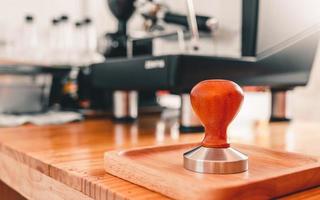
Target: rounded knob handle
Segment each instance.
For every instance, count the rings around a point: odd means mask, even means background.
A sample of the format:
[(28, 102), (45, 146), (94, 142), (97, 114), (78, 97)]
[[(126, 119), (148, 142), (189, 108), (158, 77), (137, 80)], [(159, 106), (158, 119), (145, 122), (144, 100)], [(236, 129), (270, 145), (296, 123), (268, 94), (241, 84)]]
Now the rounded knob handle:
[(205, 128), (205, 136), (202, 142), (202, 146), (213, 148), (225, 148), (230, 146), (227, 142), (227, 133), (226, 133), (228, 126), (238, 112), (244, 97), (243, 92), (239, 85), (231, 81), (225, 80), (216, 80), (206, 80), (201, 82), (194, 86), (191, 92), (191, 103), (194, 111), (199, 118), (201, 122)]

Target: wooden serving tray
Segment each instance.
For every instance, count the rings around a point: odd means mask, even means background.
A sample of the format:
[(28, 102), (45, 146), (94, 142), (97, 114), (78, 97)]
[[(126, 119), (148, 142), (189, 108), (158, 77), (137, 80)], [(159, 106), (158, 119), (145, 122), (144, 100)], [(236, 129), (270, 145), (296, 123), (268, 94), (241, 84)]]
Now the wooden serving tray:
[(286, 152), (280, 152), (253, 146), (234, 144), (232, 146), (249, 156), (249, 170), (243, 173), (223, 175), (215, 174), (203, 174), (192, 172), (183, 168), (183, 153), (198, 145), (197, 144), (184, 144), (165, 146), (157, 146), (121, 151), (114, 151), (106, 152), (104, 156), (104, 166), (106, 171), (111, 174), (165, 195), (172, 198), (179, 199), (229, 199), (233, 198), (242, 199), (267, 199), (280, 196), (315, 186), (320, 185), (320, 163), (318, 158)]

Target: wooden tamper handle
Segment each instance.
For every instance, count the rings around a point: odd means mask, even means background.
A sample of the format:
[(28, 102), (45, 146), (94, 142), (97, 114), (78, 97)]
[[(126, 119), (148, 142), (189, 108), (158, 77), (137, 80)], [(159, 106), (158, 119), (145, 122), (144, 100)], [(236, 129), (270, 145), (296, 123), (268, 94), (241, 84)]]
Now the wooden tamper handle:
[(196, 113), (205, 128), (205, 136), (202, 142), (202, 146), (210, 148), (226, 148), (230, 146), (227, 141), (227, 128), (230, 123), (234, 118), (238, 112), (241, 105), (244, 97), (243, 92), (239, 85), (231, 81), (225, 80), (207, 80), (199, 83), (192, 89), (191, 94), (191, 103), (195, 113)]

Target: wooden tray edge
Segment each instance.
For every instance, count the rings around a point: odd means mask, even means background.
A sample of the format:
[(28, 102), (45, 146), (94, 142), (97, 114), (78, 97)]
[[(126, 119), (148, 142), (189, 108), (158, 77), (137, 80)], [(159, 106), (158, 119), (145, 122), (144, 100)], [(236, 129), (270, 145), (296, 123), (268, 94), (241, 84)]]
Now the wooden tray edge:
[[(180, 144), (176, 144), (156, 146), (151, 146), (141, 147), (124, 150), (114, 150), (105, 152), (104, 157), (104, 167), (106, 172), (125, 180), (144, 187), (151, 190), (165, 195), (172, 198), (183, 199), (204, 199), (211, 195), (213, 191), (218, 194), (222, 188), (207, 188), (204, 190), (198, 191), (194, 190), (193, 184), (186, 185), (186, 190), (191, 190), (193, 194), (197, 194), (197, 196), (182, 194), (177, 195), (172, 192), (172, 188), (168, 187), (170, 184), (162, 187), (161, 193), (156, 185), (144, 184), (147, 182), (152, 183), (155, 178), (161, 179), (161, 177), (156, 177), (157, 170), (153, 170), (138, 163), (132, 162), (133, 160), (124, 156), (129, 153), (153, 149), (176, 148), (184, 148), (186, 145), (191, 147), (199, 145), (199, 143), (182, 143)], [(277, 192), (268, 195), (267, 197), (269, 198), (282, 196), (294, 192), (296, 192), (316, 186), (320, 184), (320, 173), (315, 171), (320, 170), (320, 161), (318, 157), (300, 154), (291, 152), (279, 151), (253, 145), (239, 144), (234, 145), (238, 147), (244, 146), (248, 148), (249, 147), (270, 151), (277, 153), (284, 153), (300, 157), (305, 157), (313, 159), (315, 162), (310, 164), (282, 171), (266, 178), (258, 178), (253, 181), (248, 181), (247, 183), (237, 182), (223, 189), (238, 191), (240, 195), (238, 199), (246, 199), (252, 195), (253, 189), (257, 187), (257, 183), (263, 185), (265, 181), (272, 181), (274, 185), (278, 186), (276, 182), (279, 179), (285, 179), (288, 175), (292, 179), (299, 177), (301, 173), (305, 173), (308, 172), (308, 176), (316, 175), (310, 183), (306, 184), (298, 184), (294, 187), (289, 188), (284, 192), (280, 192), (280, 189), (273, 189)], [(135, 170), (139, 169), (139, 173), (132, 174), (126, 167), (124, 171), (121, 167), (123, 165), (128, 165), (128, 164), (132, 165)], [(214, 199), (221, 199), (230, 198), (233, 196), (216, 195)], [(146, 180), (146, 176), (142, 176), (145, 171), (150, 171), (148, 172), (154, 176), (147, 176), (151, 180)], [(255, 194), (261, 197), (266, 197), (265, 191), (260, 191), (260, 194)], [(173, 183), (181, 181), (181, 179), (174, 179), (170, 178)], [(110, 165), (106, 160), (114, 160), (113, 164)]]

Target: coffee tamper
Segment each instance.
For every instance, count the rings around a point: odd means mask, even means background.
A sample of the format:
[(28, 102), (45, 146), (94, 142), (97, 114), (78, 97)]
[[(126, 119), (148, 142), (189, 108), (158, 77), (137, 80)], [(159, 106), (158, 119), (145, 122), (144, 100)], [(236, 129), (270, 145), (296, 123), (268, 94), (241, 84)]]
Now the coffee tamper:
[(248, 168), (248, 156), (231, 147), (227, 140), (227, 130), (228, 126), (238, 112), (244, 97), (242, 89), (234, 82), (226, 80), (206, 80), (197, 84), (192, 90), (190, 96), (192, 106), (194, 111), (205, 128), (205, 136), (200, 146), (197, 147), (185, 153), (184, 154), (184, 168), (195, 172), (204, 173), (208, 173), (223, 174), (245, 172)]

